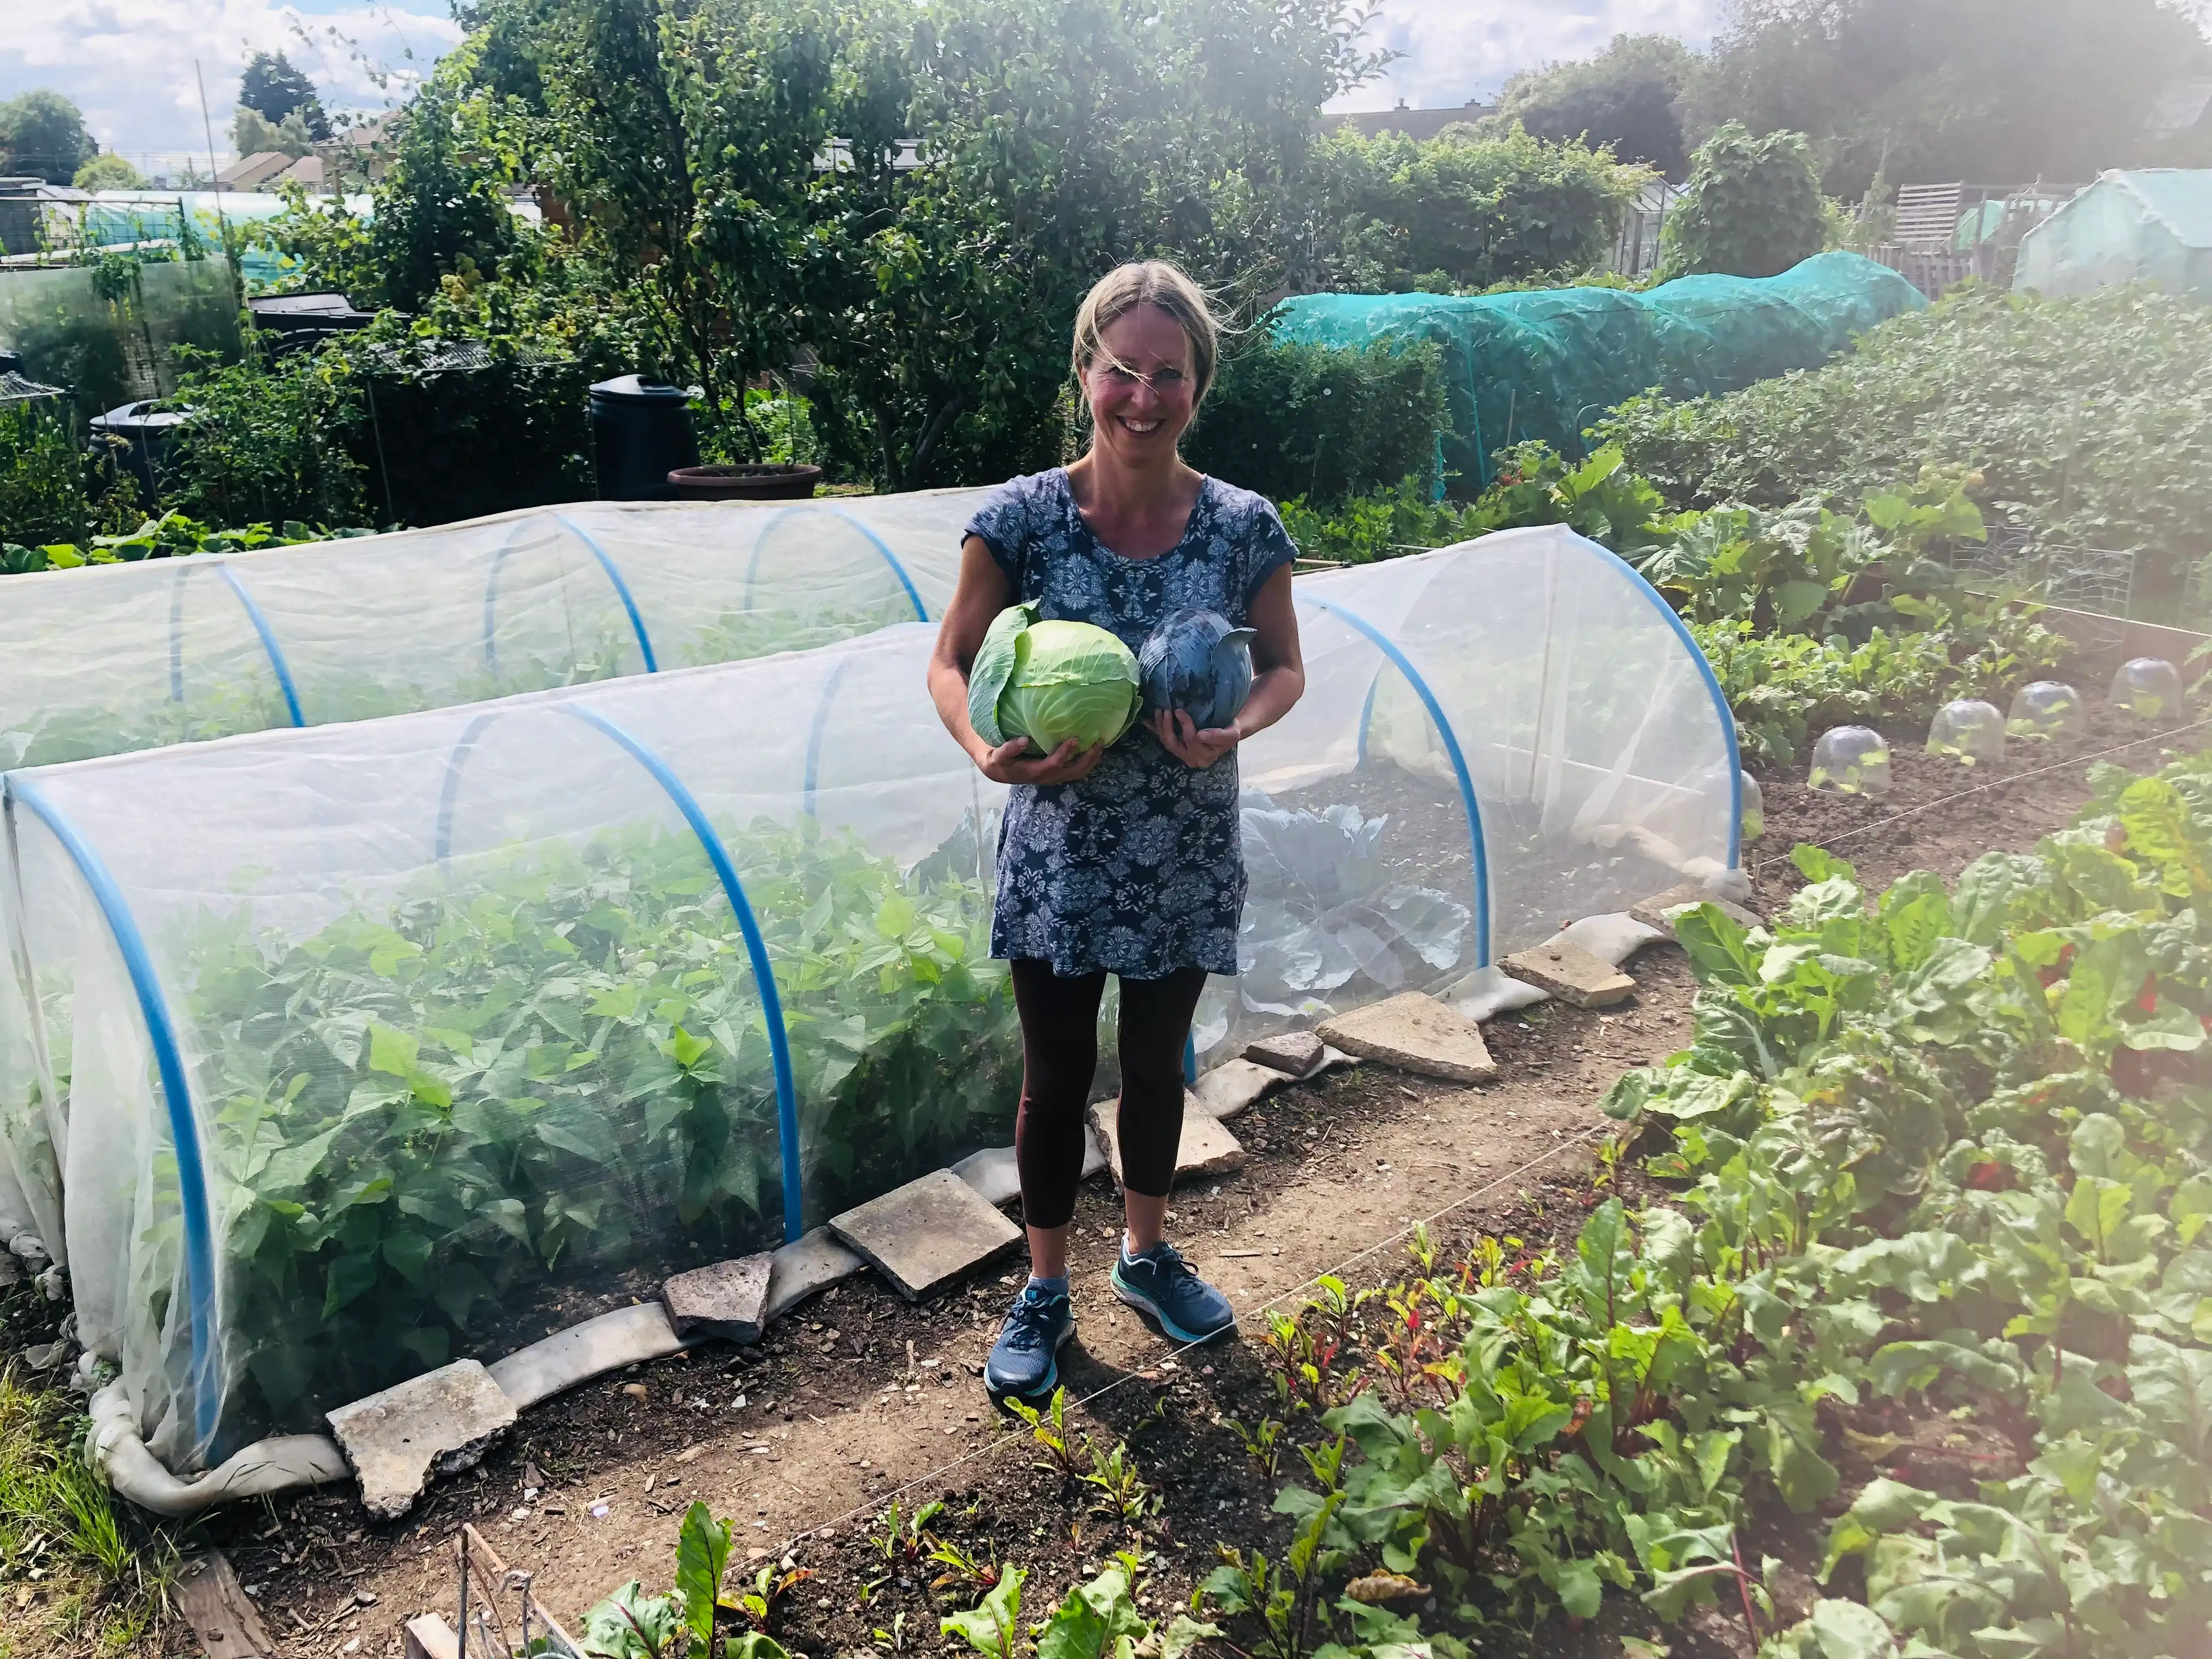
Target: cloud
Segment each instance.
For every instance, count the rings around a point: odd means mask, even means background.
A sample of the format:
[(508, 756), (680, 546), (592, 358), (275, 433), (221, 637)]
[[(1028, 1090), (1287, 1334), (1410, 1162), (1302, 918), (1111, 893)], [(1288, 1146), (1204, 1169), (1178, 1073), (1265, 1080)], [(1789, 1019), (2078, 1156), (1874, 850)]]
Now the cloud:
[(1404, 54), (1373, 81), (1331, 104), (1332, 110), (1389, 109), (1401, 100), (1413, 107), (1447, 107), (1493, 96), (1511, 73), (1553, 62), (1594, 56), (1618, 33), (1672, 34), (1697, 47), (1709, 41), (1719, 20), (1721, 0), (1560, 0), (1559, 3), (1534, 5), (1506, 0), (1385, 0), (1366, 37), (1376, 45)]
[(405, 9), (430, 0), (308, 2), (312, 10), (258, 0), (1, 0), (10, 15), (0, 36), (0, 98), (44, 85), (74, 99), (101, 145), (133, 155), (205, 152), (195, 59), (204, 76), (217, 149), (228, 151), (226, 133), (243, 64), (252, 50), (283, 51), (314, 81), (326, 109), (374, 112), (398, 102), (436, 57), (460, 40), (460, 29), (447, 17)]

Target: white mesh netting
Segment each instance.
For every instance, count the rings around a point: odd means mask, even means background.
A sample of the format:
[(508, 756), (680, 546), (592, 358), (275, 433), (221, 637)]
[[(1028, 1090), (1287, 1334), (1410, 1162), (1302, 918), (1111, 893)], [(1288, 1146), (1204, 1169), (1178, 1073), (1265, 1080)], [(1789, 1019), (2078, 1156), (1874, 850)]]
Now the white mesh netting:
[[(14, 969), (0, 998), (0, 1115), (15, 1204), (70, 1262), (83, 1342), (118, 1363), (149, 1445), (179, 1471), (457, 1355), (496, 1356), (653, 1286), (665, 1272), (764, 1245), (978, 1147), (1007, 1142), (1018, 1079), (1018, 1032), (1003, 966), (986, 960), (991, 854), (1001, 796), (941, 729), (923, 685), (933, 630), (910, 623), (805, 652), (9, 774), (11, 866), (1, 891)], [(1673, 613), (1613, 555), (1561, 528), (1514, 532), (1384, 565), (1297, 579), (1310, 689), (1293, 714), (1241, 751), (1249, 890), (1237, 977), (1210, 987), (1194, 1041), (1208, 1060), (1290, 1019), (1453, 981), (1572, 920), (1735, 866), (1740, 778), (1726, 708)]]
[(957, 574), (961, 529), (986, 491), (965, 489), (795, 503), (685, 504), (593, 502), (524, 511), (436, 528), (244, 553), (71, 569), (9, 579), (0, 623), (0, 767), (41, 764), (281, 726), (356, 720), (814, 646), (941, 612)]

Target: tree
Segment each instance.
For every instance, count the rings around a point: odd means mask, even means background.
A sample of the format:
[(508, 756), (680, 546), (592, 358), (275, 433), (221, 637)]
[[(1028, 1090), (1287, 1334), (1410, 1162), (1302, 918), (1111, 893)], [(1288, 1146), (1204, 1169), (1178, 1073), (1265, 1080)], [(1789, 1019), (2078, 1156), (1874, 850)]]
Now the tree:
[(68, 185), (81, 167), (98, 154), (98, 146), (86, 127), (81, 112), (72, 101), (52, 89), (34, 88), (0, 106), (0, 155), (8, 172), (38, 176), (52, 184)]
[(274, 54), (255, 51), (242, 72), (237, 102), (241, 109), (251, 110), (272, 125), (280, 125), (296, 112), (309, 137), (316, 143), (326, 142), (331, 135), (329, 122), (312, 81), (280, 51)]
[(1906, 183), (1960, 179), (1994, 186), (2036, 178), (2084, 183), (2102, 169), (2158, 160), (2159, 139), (2145, 125), (2154, 100), (2174, 80), (2203, 74), (2212, 58), (2197, 23), (2179, 7), (2157, 0), (1732, 0), (1728, 22), (1706, 63), (1691, 77), (1684, 95), (1692, 136), (1735, 119), (1756, 134), (1790, 128), (1808, 132), (1830, 194), (1860, 196), (1887, 155), (1888, 179)]
[(1706, 272), (1759, 277), (1775, 275), (1820, 252), (1826, 243), (1822, 198), (1807, 139), (1800, 133), (1779, 131), (1755, 138), (1740, 124), (1723, 125), (1696, 153), (1684, 196), (1666, 223), (1662, 273), (1668, 277)]
[[(1295, 235), (1314, 181), (1312, 137), (1319, 106), (1372, 65), (1334, 0), (949, 0), (925, 9), (885, 4), (853, 54), (869, 66), (839, 130), (871, 130), (821, 191), (810, 337), (824, 370), (814, 394), (830, 441), (893, 489), (997, 475), (1059, 459), (1069, 326), (1085, 289), (1118, 261), (1155, 254), (1177, 258), (1233, 306), (1248, 311), (1302, 258)], [(892, 163), (893, 117), (903, 98), (922, 165), (902, 170)]]
[(71, 181), (76, 188), (89, 191), (140, 190), (145, 188), (147, 181), (125, 157), (112, 152), (103, 152), (87, 161), (78, 168)]
[(1621, 33), (1594, 60), (1559, 64), (1515, 75), (1506, 82), (1492, 122), (1501, 131), (1516, 124), (1535, 137), (1557, 141), (1578, 140), (1610, 149), (1620, 161), (1648, 164), (1671, 178), (1680, 178), (1686, 165), (1686, 146), (1674, 108), (1690, 72), (1692, 58), (1680, 41), (1665, 35)]
[(280, 153), (297, 158), (313, 154), (313, 143), (302, 117), (297, 110), (287, 113), (279, 123), (273, 124), (253, 108), (241, 105), (234, 111), (232, 133), (234, 146), (240, 158), (267, 153)]

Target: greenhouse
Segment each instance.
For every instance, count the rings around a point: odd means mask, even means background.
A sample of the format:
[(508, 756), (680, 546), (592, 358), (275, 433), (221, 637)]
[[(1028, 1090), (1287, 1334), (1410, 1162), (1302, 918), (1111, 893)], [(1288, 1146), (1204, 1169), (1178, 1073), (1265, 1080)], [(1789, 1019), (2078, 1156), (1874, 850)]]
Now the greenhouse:
[(970, 489), (774, 505), (586, 502), (416, 531), (223, 555), (94, 567), (9, 578), (0, 618), (0, 766), (37, 765), (284, 726), (309, 726), (463, 703), (509, 694), (799, 649), (939, 613), (957, 577), (961, 529), (983, 491)]
[[(69, 1264), (82, 1344), (117, 1364), (147, 1444), (181, 1472), (456, 1356), (495, 1357), (650, 1287), (668, 1271), (769, 1245), (920, 1174), (1011, 1138), (1020, 1045), (1006, 973), (985, 957), (999, 789), (943, 731), (923, 685), (933, 629), (911, 623), (804, 652), (570, 686), (483, 703), (9, 772), (5, 908), (13, 973), (0, 1007), (8, 1201)], [(1273, 1029), (1416, 988), (1449, 995), (1496, 956), (1691, 878), (1726, 888), (1736, 866), (1741, 791), (1729, 715), (1701, 655), (1658, 594), (1607, 550), (1557, 527), (1508, 532), (1419, 556), (1297, 580), (1310, 690), (1293, 714), (1242, 750), (1249, 899), (1237, 977), (1210, 987), (1195, 1038), (1205, 1065)]]
[(1328, 346), (1364, 347), (1379, 341), (1433, 341), (1442, 348), (1452, 429), (1443, 435), (1444, 465), (1474, 490), (1491, 483), (1495, 451), (1525, 440), (1541, 440), (1570, 456), (1583, 453), (1583, 428), (1624, 400), (1657, 386), (1674, 398), (1723, 394), (1768, 378), (1820, 365), (1879, 322), (1928, 303), (1899, 273), (1854, 253), (1831, 251), (1769, 279), (1704, 275), (1677, 279), (1644, 292), (1593, 286), (1474, 295), (1306, 294), (1285, 301), (1273, 325), (1279, 339)]

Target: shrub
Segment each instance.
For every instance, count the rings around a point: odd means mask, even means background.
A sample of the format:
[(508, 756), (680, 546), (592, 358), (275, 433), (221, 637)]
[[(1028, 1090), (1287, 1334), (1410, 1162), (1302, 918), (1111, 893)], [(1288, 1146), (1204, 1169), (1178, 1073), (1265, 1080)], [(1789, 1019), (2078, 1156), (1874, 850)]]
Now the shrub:
[(89, 536), (94, 520), (93, 494), (97, 486), (93, 465), (65, 416), (25, 402), (0, 409), (0, 545), (34, 548), (43, 544), (82, 542)]
[(1479, 289), (1505, 281), (1585, 270), (1605, 256), (1618, 229), (1620, 214), (1646, 174), (1579, 142), (1546, 143), (1516, 127), (1499, 138), (1478, 138), (1471, 126), (1424, 142), (1389, 133), (1370, 139), (1347, 130), (1317, 145), (1314, 161), (1321, 183), (1314, 200), (1312, 235), (1322, 249), (1316, 275), (1325, 287), (1355, 292)]
[(337, 436), (361, 420), (360, 392), (340, 351), (327, 348), (272, 361), (258, 354), (240, 363), (222, 364), (210, 354), (183, 349), (177, 403), (193, 410), (196, 418), (178, 429), (166, 454), (172, 477), (164, 504), (218, 526), (298, 520), (343, 525), (363, 522), (362, 469)]
[(1438, 349), (1425, 343), (1399, 351), (1387, 343), (1357, 349), (1276, 342), (1262, 335), (1228, 358), (1183, 447), (1191, 465), (1279, 501), (1297, 497), (1330, 505), (1413, 476), (1432, 494), (1439, 464), (1438, 435), (1449, 423)]
[(1821, 191), (1808, 143), (1802, 134), (1779, 131), (1755, 139), (1741, 125), (1731, 122), (1721, 127), (1697, 152), (1682, 200), (1666, 223), (1663, 275), (1669, 277), (1706, 272), (1759, 277), (1775, 275), (1822, 251), (1827, 241)]

